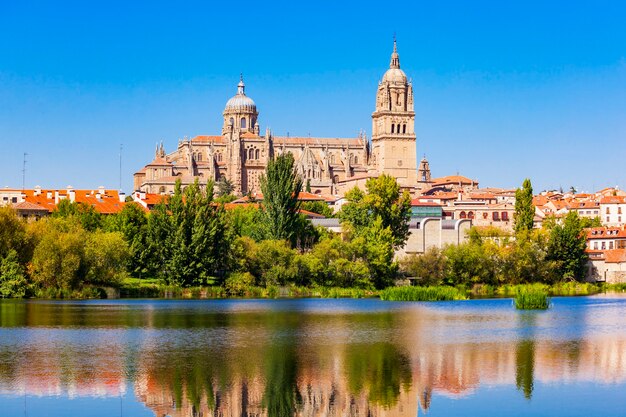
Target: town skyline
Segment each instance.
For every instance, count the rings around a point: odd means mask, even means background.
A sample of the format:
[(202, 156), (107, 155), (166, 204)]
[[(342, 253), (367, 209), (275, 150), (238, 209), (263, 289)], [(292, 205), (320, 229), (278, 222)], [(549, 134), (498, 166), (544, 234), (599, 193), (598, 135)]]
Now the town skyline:
[[(360, 28), (358, 17), (375, 22), (375, 12), (336, 5), (335, 13), (350, 12), (356, 16), (339, 29), (331, 29), (318, 37), (298, 27), (290, 37), (271, 27), (289, 14), (271, 6), (252, 16), (241, 14), (238, 26), (256, 25), (254, 42), (246, 31), (225, 31), (229, 25), (215, 18), (224, 10), (180, 7), (169, 17), (182, 25), (171, 35), (160, 27), (159, 6), (146, 10), (146, 22), (157, 23), (148, 36), (133, 26), (133, 18), (144, 10), (127, 10), (125, 15), (76, 6), (63, 17), (63, 26), (56, 11), (17, 5), (7, 6), (0, 31), (21, 36), (3, 36), (0, 51), (6, 58), (0, 65), (0, 134), (6, 162), (0, 166), (0, 186), (22, 187), (22, 153), (28, 153), (25, 187), (65, 188), (119, 187), (119, 146), (123, 143), (122, 190), (131, 193), (132, 176), (161, 139), (169, 151), (184, 137), (218, 134), (222, 121), (220, 115), (242, 71), (246, 79), (247, 91), (258, 103), (261, 132), (269, 126), (276, 135), (356, 137), (362, 128), (371, 139), (371, 114), (374, 109), (376, 87), (388, 59), (393, 33), (397, 33), (403, 68), (414, 84), (418, 156), (427, 155), (434, 177), (459, 174), (478, 180), (482, 186), (517, 188), (525, 177), (531, 177), (536, 190), (575, 187), (581, 191), (594, 191), (611, 186), (626, 187), (626, 175), (620, 167), (626, 153), (623, 141), (626, 136), (626, 51), (626, 36), (618, 30), (625, 8), (608, 4), (588, 11), (530, 4), (523, 8), (473, 10), (465, 20), (463, 5), (451, 11), (433, 6), (406, 6), (419, 24), (409, 26), (379, 22), (371, 28)], [(339, 19), (312, 8), (309, 12), (317, 30)], [(215, 25), (202, 32), (193, 25), (206, 17), (215, 19)], [(30, 35), (17, 26), (34, 26)]]

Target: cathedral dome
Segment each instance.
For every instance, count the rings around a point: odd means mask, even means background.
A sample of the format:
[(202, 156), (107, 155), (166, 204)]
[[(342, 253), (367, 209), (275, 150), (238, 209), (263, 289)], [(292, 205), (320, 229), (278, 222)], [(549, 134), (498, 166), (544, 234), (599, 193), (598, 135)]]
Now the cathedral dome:
[(405, 73), (400, 68), (400, 64), (399, 55), (397, 51), (397, 43), (394, 37), (394, 45), (392, 55), (391, 54), (390, 66), (383, 76), (382, 81), (388, 83), (403, 84), (407, 84), (407, 77)]
[(407, 84), (407, 77), (405, 73), (401, 69), (397, 68), (390, 68), (384, 73), (382, 80), (384, 82), (396, 83), (401, 84)]
[(254, 101), (249, 97), (245, 95), (245, 86), (242, 77), (238, 85), (238, 90), (237, 94), (228, 100), (225, 107), (225, 111), (234, 110), (241, 111), (241, 110), (249, 112), (256, 112), (256, 105)]

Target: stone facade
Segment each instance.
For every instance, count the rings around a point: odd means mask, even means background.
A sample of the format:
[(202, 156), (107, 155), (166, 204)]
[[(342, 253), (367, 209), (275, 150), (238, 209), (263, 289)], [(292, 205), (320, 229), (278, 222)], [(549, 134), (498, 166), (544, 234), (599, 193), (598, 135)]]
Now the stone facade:
[(193, 138), (180, 140), (174, 152), (167, 153), (162, 144), (157, 145), (154, 160), (134, 174), (134, 190), (150, 193), (172, 193), (178, 178), (185, 186), (197, 180), (202, 184), (224, 178), (231, 182), (237, 195), (260, 192), (260, 179), (269, 160), (275, 156), (287, 152), (293, 154), (298, 172), (314, 193), (341, 195), (355, 186), (363, 186), (366, 179), (385, 173), (395, 176), (401, 186), (412, 191), (417, 187), (416, 140), (414, 129), (413, 92), (411, 84), (401, 69), (395, 40), (389, 68), (378, 85), (375, 111), (372, 116), (373, 126), (371, 144), (363, 131), (355, 138), (277, 137), (268, 129), (261, 135), (258, 119), (259, 114), (255, 102), (246, 95), (243, 78), (239, 81), (237, 94), (226, 103), (221, 134), (217, 136), (197, 136)]

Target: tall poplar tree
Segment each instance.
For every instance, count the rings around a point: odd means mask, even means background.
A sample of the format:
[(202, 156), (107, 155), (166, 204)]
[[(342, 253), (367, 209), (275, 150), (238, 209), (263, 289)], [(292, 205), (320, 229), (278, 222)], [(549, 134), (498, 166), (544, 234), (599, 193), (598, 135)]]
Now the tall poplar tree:
[(294, 161), (292, 153), (285, 153), (269, 161), (265, 174), (261, 176), (261, 190), (263, 194), (263, 205), (265, 216), (268, 226), (269, 239), (292, 240), (300, 227), (299, 211), (300, 205), (297, 197), (302, 190), (303, 182), (295, 170)]
[(520, 235), (522, 233), (531, 231), (533, 227), (533, 221), (535, 213), (535, 209), (533, 203), (533, 191), (531, 182), (528, 178), (523, 181), (522, 188), (518, 188), (515, 193), (516, 202), (515, 203), (515, 210), (514, 227), (516, 235)]

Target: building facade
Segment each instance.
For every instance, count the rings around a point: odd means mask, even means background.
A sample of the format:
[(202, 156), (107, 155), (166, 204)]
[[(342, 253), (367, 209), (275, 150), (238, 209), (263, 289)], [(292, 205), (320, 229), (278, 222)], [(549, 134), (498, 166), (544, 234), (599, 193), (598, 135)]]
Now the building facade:
[(400, 68), (400, 61), (395, 40), (389, 68), (382, 77), (377, 89), (375, 110), (372, 116), (372, 134), (371, 143), (363, 132), (352, 138), (277, 137), (268, 129), (261, 135), (257, 106), (253, 99), (246, 95), (245, 85), (242, 77), (237, 87), (237, 94), (227, 101), (223, 114), (222, 134), (213, 136), (199, 136), (179, 141), (175, 151), (167, 153), (162, 143), (156, 147), (153, 161), (134, 174), (134, 189), (138, 191), (164, 194), (173, 192), (176, 181), (180, 179), (183, 186), (198, 180), (201, 184), (226, 179), (232, 184), (236, 195), (260, 192), (260, 179), (270, 159), (284, 153), (291, 153), (294, 157), (297, 169), (303, 180), (314, 193), (341, 195), (350, 188), (363, 185), (366, 179), (385, 173), (396, 177), (403, 188), (413, 191), (417, 186), (416, 137), (414, 127), (413, 88), (406, 75)]

